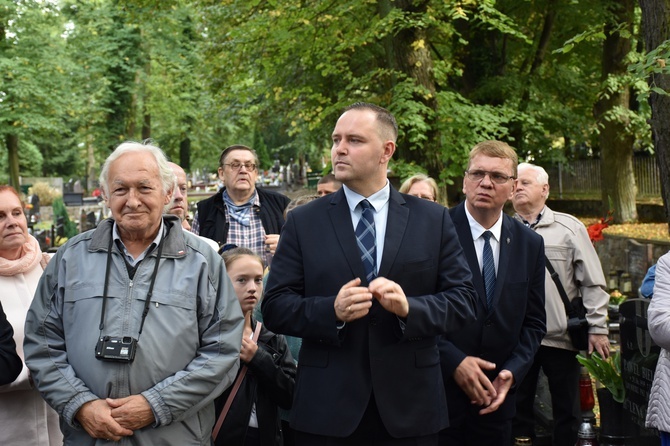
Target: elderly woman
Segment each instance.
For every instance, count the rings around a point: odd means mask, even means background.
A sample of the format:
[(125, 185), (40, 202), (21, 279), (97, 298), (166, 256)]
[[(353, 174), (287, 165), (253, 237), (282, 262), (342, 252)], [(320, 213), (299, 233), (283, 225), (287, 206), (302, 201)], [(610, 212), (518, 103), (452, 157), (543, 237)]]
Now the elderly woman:
[(399, 190), (399, 192), (422, 198), (435, 202), (439, 202), (439, 190), (436, 181), (432, 178), (424, 174), (417, 174), (410, 177), (403, 182)]
[[(0, 300), (8, 319), (14, 330), (14, 338), (19, 356), (23, 359), (23, 343), (25, 318), (39, 280), (48, 261), (49, 257), (41, 252), (38, 241), (28, 233), (26, 217), (23, 210), (23, 204), (16, 190), (9, 186), (0, 186)], [(24, 363), (21, 372), (14, 382), (0, 387), (0, 443), (4, 446), (53, 445), (62, 444), (62, 436), (59, 429), (58, 416), (55, 411), (48, 406), (34, 388), (27, 368)]]

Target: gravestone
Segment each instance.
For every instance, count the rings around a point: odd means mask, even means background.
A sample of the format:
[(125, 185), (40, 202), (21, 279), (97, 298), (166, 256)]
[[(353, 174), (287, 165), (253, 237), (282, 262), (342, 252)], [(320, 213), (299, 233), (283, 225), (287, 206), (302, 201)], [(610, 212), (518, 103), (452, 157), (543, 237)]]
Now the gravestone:
[(637, 429), (638, 445), (660, 445), (660, 439), (657, 433), (644, 427), (650, 390), (652, 385), (656, 365), (661, 348), (654, 343), (649, 333), (647, 321), (647, 310), (650, 301), (646, 299), (629, 299), (620, 305), (621, 369), (626, 394), (623, 406), (630, 416)]
[(83, 193), (65, 192), (63, 194), (62, 200), (63, 198), (63, 203), (67, 206), (82, 206), (83, 204)]
[(648, 269), (652, 263), (652, 254), (647, 244), (643, 244), (635, 240), (629, 239), (627, 243), (627, 268), (632, 280), (632, 290), (637, 297), (637, 290), (641, 285), (643, 279)]

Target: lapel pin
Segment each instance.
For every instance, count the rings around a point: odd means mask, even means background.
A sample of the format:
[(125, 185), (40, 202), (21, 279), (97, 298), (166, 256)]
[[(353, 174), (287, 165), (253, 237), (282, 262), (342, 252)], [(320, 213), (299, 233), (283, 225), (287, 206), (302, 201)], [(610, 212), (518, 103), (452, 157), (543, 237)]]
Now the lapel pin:
[(508, 237), (506, 240), (508, 245), (510, 242), (510, 238)]

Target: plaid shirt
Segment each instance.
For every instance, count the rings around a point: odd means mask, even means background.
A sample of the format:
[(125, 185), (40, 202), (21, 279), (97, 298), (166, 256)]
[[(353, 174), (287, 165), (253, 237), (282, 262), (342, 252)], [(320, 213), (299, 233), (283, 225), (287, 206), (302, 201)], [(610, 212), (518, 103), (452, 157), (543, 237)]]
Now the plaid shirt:
[(195, 211), (193, 219), (191, 223), (191, 227), (190, 232), (194, 233), (195, 235), (199, 235), (200, 228), (199, 221), (199, 215), (197, 210)]
[(266, 252), (265, 247), (265, 231), (262, 224), (259, 213), (260, 209), (260, 205), (257, 193), (250, 213), (250, 226), (247, 227), (240, 224), (228, 216), (229, 227), (226, 244), (230, 244), (251, 249), (263, 259), (265, 259)]
[[(241, 225), (230, 217), (227, 206), (224, 206), (228, 215), (227, 219), (229, 226), (226, 243), (251, 249), (264, 259), (266, 255), (265, 244), (265, 230), (262, 224), (259, 213), (260, 209), (260, 201), (257, 190), (254, 196), (252, 208), (250, 212), (250, 226), (248, 227)], [(196, 211), (191, 228), (191, 232), (199, 236), (199, 221), (198, 214)]]

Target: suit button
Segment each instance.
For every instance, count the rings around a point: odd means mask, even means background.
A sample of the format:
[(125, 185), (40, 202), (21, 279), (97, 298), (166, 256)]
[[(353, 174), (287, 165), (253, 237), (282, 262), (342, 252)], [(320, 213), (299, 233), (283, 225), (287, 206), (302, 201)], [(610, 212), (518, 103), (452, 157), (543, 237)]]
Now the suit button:
[(375, 317), (371, 317), (370, 320), (370, 325), (372, 326), (376, 326), (377, 324), (377, 318)]
[(487, 327), (491, 327), (493, 324), (494, 323), (490, 320), (488, 320), (485, 322), (485, 326)]

